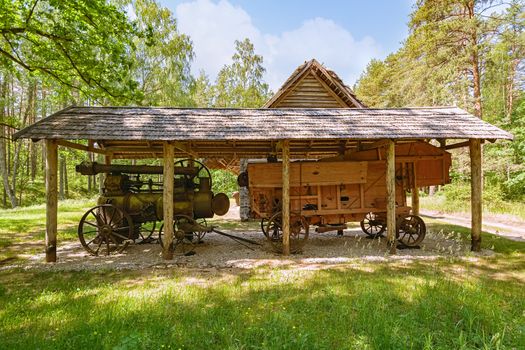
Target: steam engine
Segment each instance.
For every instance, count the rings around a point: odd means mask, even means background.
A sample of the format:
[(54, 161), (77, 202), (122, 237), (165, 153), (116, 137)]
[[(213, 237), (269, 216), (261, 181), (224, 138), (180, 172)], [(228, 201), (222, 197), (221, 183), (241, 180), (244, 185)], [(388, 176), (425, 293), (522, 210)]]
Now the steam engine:
[[(102, 173), (106, 173), (103, 189), (103, 193), (98, 199), (98, 207), (114, 207), (118, 211), (123, 213), (115, 216), (129, 216), (131, 220), (133, 229), (130, 235), (124, 234), (126, 238), (133, 240), (139, 238), (141, 225), (148, 222), (163, 221), (163, 184), (159, 175), (163, 173), (163, 166), (127, 165), (105, 165), (94, 163), (83, 163), (76, 166), (76, 171), (83, 175), (94, 175)], [(225, 215), (229, 209), (229, 197), (223, 193), (213, 194), (212, 189), (212, 180), (209, 170), (201, 163), (195, 160), (187, 159), (175, 163), (174, 190), (174, 217), (183, 217), (193, 219), (211, 218), (215, 215)], [(114, 236), (118, 234), (118, 230), (113, 229)], [(110, 221), (105, 216), (101, 221)], [(116, 215), (113, 212), (104, 216)], [(101, 216), (95, 212), (94, 216)], [(103, 230), (99, 226), (98, 231)]]

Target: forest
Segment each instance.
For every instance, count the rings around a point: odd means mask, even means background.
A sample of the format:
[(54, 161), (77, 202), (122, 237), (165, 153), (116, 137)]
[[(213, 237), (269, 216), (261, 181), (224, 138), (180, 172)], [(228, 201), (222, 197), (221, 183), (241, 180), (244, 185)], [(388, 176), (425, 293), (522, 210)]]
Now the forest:
[[(259, 107), (273, 94), (264, 80), (264, 60), (249, 39), (238, 39), (231, 64), (225, 65), (213, 82), (202, 70), (196, 77), (190, 71), (195, 56), (191, 38), (179, 31), (174, 13), (153, 0), (79, 0), (74, 2), (45, 0), (0, 0), (0, 171), (2, 175), (2, 207), (9, 208), (44, 202), (44, 166), (42, 145), (27, 140), (12, 142), (13, 133), (69, 105), (119, 105), (197, 107)], [(354, 86), (357, 96), (370, 107), (392, 107), (456, 105), (487, 121), (513, 133), (514, 142), (486, 143), (484, 149), (485, 195), (491, 205), (525, 201), (525, 2), (518, 0), (512, 2), (449, 0), (439, 1), (417, 0), (409, 19), (409, 35), (398, 50), (382, 60), (372, 60)], [(69, 149), (60, 151), (60, 198), (77, 198), (93, 196), (98, 192), (98, 178), (75, 176), (74, 166), (87, 158), (96, 161), (96, 156)], [(468, 151), (459, 151), (453, 165), (454, 183), (441, 189), (440, 193), (452, 202), (469, 198)], [(215, 170), (217, 190), (231, 192), (236, 189), (233, 174)]]

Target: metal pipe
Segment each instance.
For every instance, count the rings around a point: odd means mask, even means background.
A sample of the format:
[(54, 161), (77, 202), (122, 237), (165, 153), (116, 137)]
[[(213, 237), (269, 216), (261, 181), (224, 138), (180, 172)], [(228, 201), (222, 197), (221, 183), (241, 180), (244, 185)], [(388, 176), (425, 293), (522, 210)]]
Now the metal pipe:
[[(96, 162), (83, 162), (76, 166), (76, 171), (83, 175), (96, 175), (102, 173), (113, 173), (144, 174), (163, 174), (163, 166), (134, 165), (119, 165), (115, 164), (109, 165), (99, 164)], [(177, 166), (174, 170), (175, 175), (183, 175), (196, 176), (198, 172), (198, 167), (183, 167)]]

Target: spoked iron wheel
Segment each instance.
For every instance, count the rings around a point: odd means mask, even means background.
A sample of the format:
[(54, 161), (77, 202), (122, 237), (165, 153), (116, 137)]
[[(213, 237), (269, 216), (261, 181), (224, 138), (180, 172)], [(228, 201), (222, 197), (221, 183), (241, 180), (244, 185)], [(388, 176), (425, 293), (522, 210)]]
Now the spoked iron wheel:
[[(179, 246), (182, 254), (186, 255), (193, 252), (194, 246), (194, 234), (192, 230), (196, 223), (194, 219), (188, 216), (184, 215), (178, 215), (174, 217), (173, 226), (173, 230), (174, 234), (172, 243), (174, 253)], [(164, 248), (164, 223), (159, 230), (159, 239), (160, 246)]]
[(260, 222), (260, 224), (261, 230), (265, 237), (269, 238), (268, 235), (268, 233), (266, 229), (267, 225), (267, 221), (268, 222), (266, 218), (262, 218)]
[[(302, 252), (302, 250), (308, 238), (309, 230), (309, 223), (303, 216), (292, 214), (290, 218), (290, 253), (294, 254)], [(269, 218), (266, 227), (266, 236), (268, 240), (272, 245), (275, 251), (281, 253), (283, 252), (283, 244), (282, 213), (278, 212)]]
[(383, 220), (379, 219), (378, 215), (372, 212), (368, 212), (360, 223), (363, 232), (369, 236), (375, 238), (380, 237), (386, 229), (386, 224)]
[(175, 167), (196, 167), (198, 172), (194, 175), (184, 175), (186, 181), (191, 181), (197, 188), (200, 184), (200, 178), (204, 178), (208, 179), (210, 187), (211, 189), (212, 182), (212, 178), (210, 173), (208, 169), (202, 162), (192, 159), (183, 159), (175, 162)]
[(133, 241), (132, 237), (133, 233), (133, 225), (131, 217), (120, 209), (110, 204), (105, 204), (93, 207), (84, 214), (80, 221), (78, 228), (78, 234), (80, 242), (86, 251), (96, 256), (102, 253), (106, 255), (113, 253), (120, 253)]
[(157, 240), (152, 236), (154, 235), (157, 224), (156, 220), (151, 222), (146, 222), (141, 224), (139, 234), (140, 239), (141, 239), (139, 243), (142, 244), (148, 243), (152, 243)]
[(414, 215), (409, 215), (403, 218), (398, 219), (398, 229), (396, 235), (399, 242), (406, 246), (411, 247), (416, 246), (421, 243), (424, 238), (426, 234), (426, 226), (424, 222), (421, 217)]

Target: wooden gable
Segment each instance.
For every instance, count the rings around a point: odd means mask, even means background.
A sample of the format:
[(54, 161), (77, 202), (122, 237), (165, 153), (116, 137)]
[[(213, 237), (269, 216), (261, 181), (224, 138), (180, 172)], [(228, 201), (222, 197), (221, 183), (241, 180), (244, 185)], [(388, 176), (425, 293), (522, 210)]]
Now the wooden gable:
[(334, 92), (329, 89), (327, 85), (311, 73), (307, 75), (271, 107), (272, 108), (342, 108), (349, 107)]
[(334, 72), (327, 69), (315, 60), (311, 60), (296, 69), (275, 95), (263, 106), (266, 108), (361, 108), (365, 107), (363, 103), (359, 101), (353, 92)]

